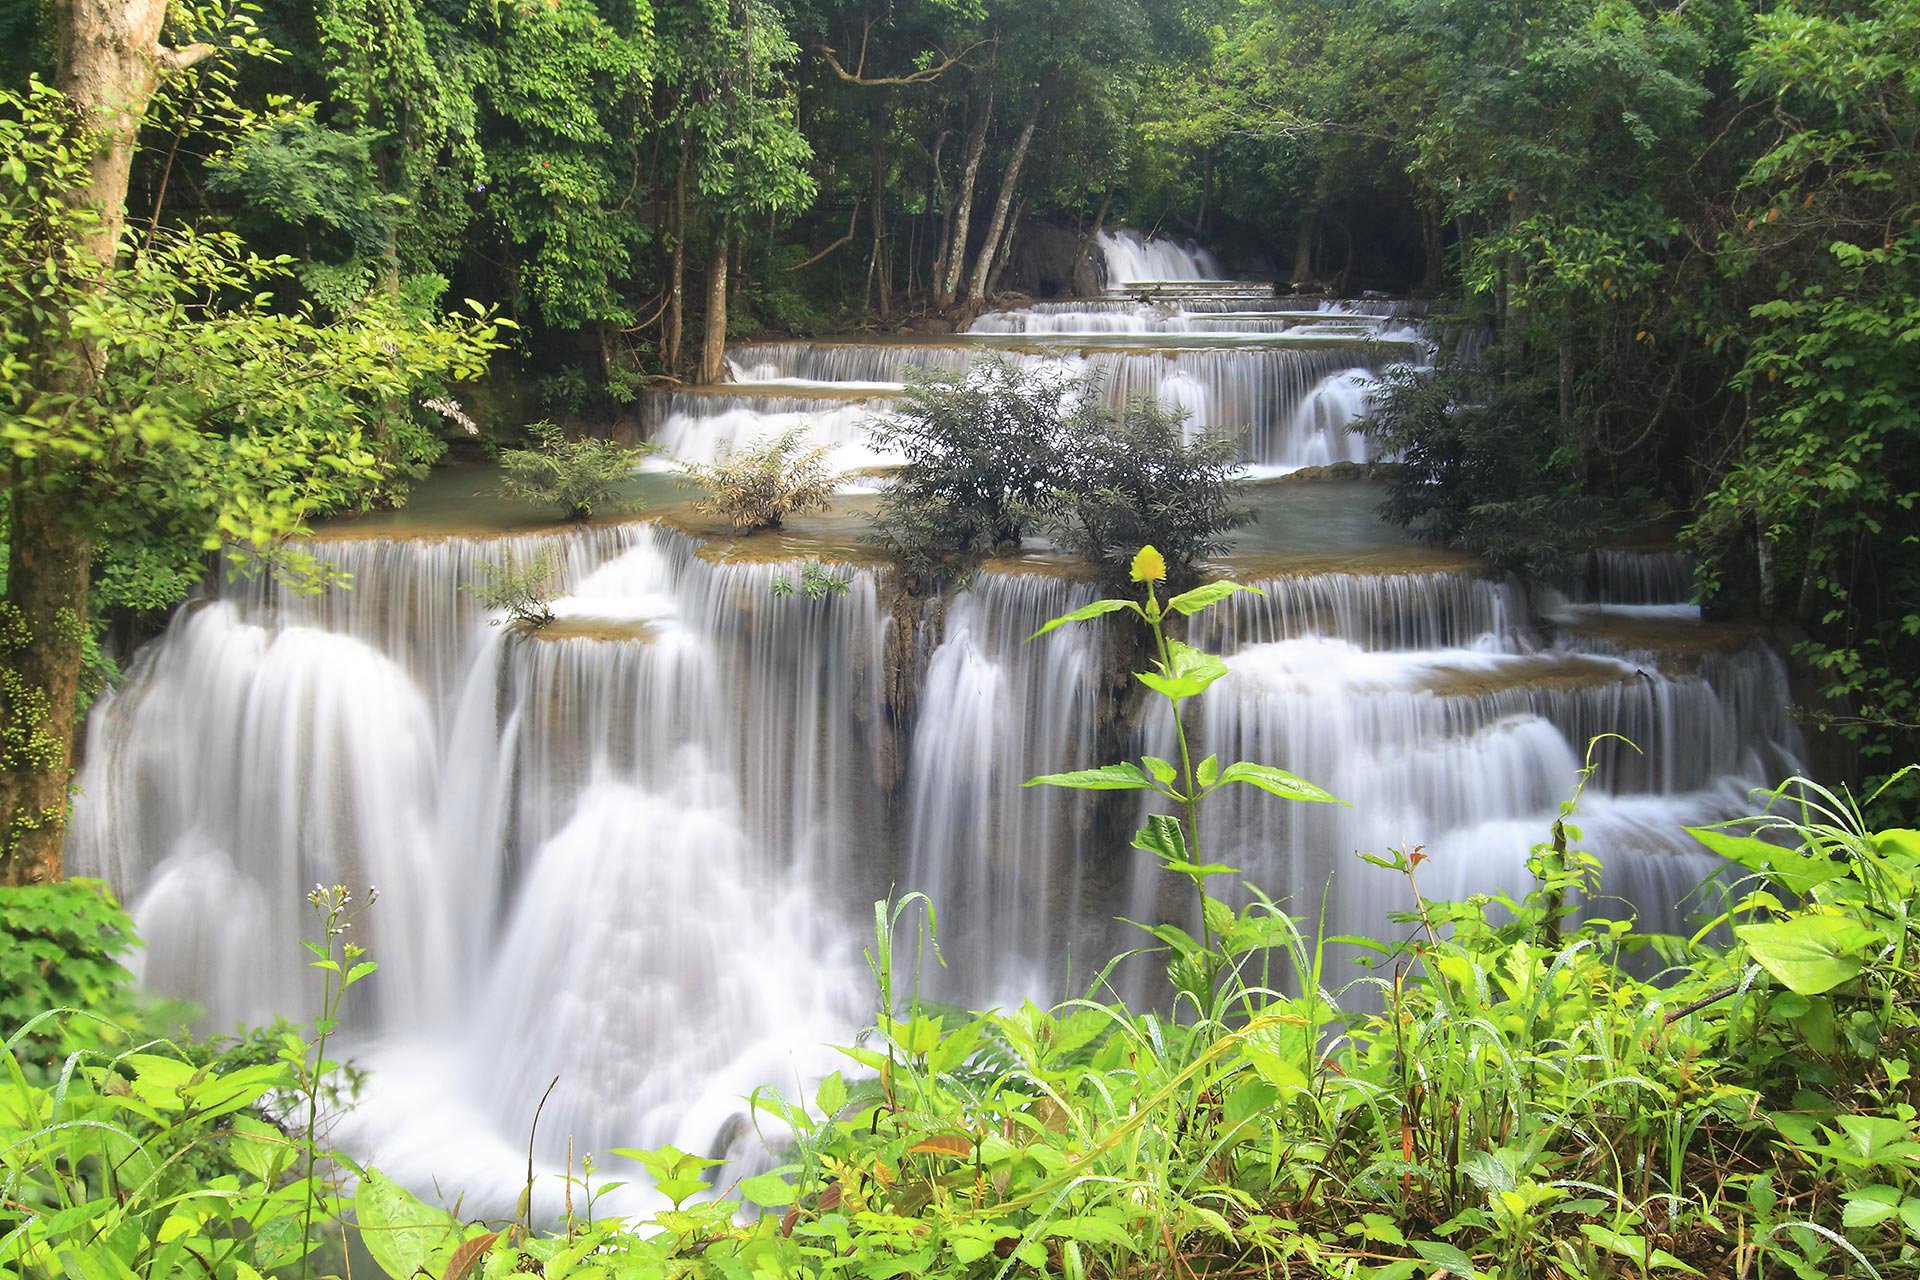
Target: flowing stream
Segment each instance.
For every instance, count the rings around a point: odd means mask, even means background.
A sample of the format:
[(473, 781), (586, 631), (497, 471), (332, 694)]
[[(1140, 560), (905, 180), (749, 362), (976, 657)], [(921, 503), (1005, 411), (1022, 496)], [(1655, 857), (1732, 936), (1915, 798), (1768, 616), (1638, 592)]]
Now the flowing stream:
[[(346, 1049), (372, 1075), (335, 1139), (416, 1187), (466, 1196), (467, 1212), (510, 1208), (519, 1191), (533, 1107), (557, 1078), (534, 1145), (545, 1170), (575, 1153), (667, 1142), (753, 1164), (762, 1145), (743, 1119), (745, 1094), (828, 1072), (873, 999), (860, 951), (876, 897), (918, 888), (937, 902), (946, 967), (927, 976), (934, 993), (978, 1004), (1068, 995), (1132, 938), (1115, 917), (1179, 917), (1188, 909), (1142, 856), (1111, 845), (1085, 796), (1019, 785), (1032, 774), (1092, 764), (1103, 721), (1100, 632), (1072, 627), (1027, 644), (1040, 623), (1093, 597), (1090, 585), (1043, 555), (992, 564), (964, 591), (915, 611), (893, 608), (891, 579), (842, 535), (739, 545), (643, 520), (519, 532), (321, 533), (310, 550), (351, 583), (311, 594), (262, 578), (231, 581), (183, 610), (93, 714), (69, 850), (71, 869), (108, 878), (136, 912), (148, 985), (199, 1002), (213, 1028), (313, 1012), (305, 891), (317, 883), (380, 887), (381, 901), (354, 926), (382, 966), (350, 1016)], [(1531, 589), (1401, 542), (1372, 517), (1376, 488), (1298, 481), (1259, 487), (1269, 518), (1222, 568), (1264, 588), (1208, 615), (1197, 640), (1228, 655), (1231, 674), (1203, 703), (1200, 750), (1280, 765), (1328, 786), (1352, 808), (1290, 806), (1250, 790), (1210, 809), (1208, 854), (1340, 933), (1381, 932), (1402, 888), (1354, 852), (1424, 845), (1429, 896), (1525, 887), (1524, 859), (1577, 785), (1588, 742), (1602, 735), (1580, 813), (1587, 847), (1605, 858), (1608, 887), (1656, 925), (1682, 922), (1689, 894), (1713, 868), (1680, 827), (1732, 816), (1799, 759), (1783, 664), (1756, 636), (1699, 620), (1686, 563), (1668, 551), (1599, 553), (1571, 583)], [(913, 365), (959, 370), (989, 351), (1096, 371), (1109, 396), (1155, 395), (1241, 437), (1253, 476), (1367, 456), (1351, 424), (1367, 412), (1371, 373), (1429, 355), (1416, 310), (1393, 302), (1307, 303), (1222, 274), (1205, 252), (1125, 233), (1105, 238), (1108, 296), (984, 315), (969, 333), (919, 341), (755, 342), (732, 350), (730, 384), (662, 394), (650, 407), (653, 437), (673, 456), (698, 459), (803, 425), (851, 467), (881, 464), (862, 436)], [(500, 626), (462, 587), (479, 569), (557, 549), (566, 593), (543, 633)], [(839, 561), (848, 590), (816, 601), (774, 587), (813, 556)], [(1168, 726), (1153, 719), (1119, 730), (1137, 751), (1168, 755)]]

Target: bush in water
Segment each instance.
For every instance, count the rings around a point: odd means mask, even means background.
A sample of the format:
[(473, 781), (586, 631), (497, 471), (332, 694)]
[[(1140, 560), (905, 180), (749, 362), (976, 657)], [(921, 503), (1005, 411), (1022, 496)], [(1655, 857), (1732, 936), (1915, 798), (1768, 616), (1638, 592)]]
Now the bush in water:
[(618, 486), (629, 477), (647, 448), (627, 448), (610, 440), (592, 437), (570, 441), (555, 424), (542, 422), (527, 427), (534, 447), (503, 451), (500, 456), (503, 473), (501, 488), (505, 496), (542, 506), (558, 508), (568, 519), (585, 521), (597, 513), (636, 510), (635, 502), (619, 498)]
[(1102, 401), (1096, 380), (1053, 364), (1030, 369), (995, 355), (956, 375), (910, 371), (906, 392), (869, 429), (875, 446), (908, 458), (882, 499), (878, 526), (883, 539), (911, 577), (922, 585), (957, 576), (980, 557), (1016, 548), (1023, 534), (1041, 532), (1098, 564), (1109, 581), (1125, 581), (1128, 558), (1150, 536), (1161, 546), (1176, 584), (1192, 582), (1198, 560), (1223, 548), (1223, 535), (1251, 518), (1234, 502), (1234, 443), (1208, 430), (1187, 438), (1183, 417), (1144, 397), (1117, 411)]
[(484, 563), (478, 566), (479, 578), (463, 587), (492, 610), (505, 610), (508, 620), (536, 628), (544, 626), (555, 620), (550, 604), (557, 593), (561, 564), (558, 553), (549, 546), (522, 555), (511, 557), (501, 564)]
[(787, 517), (825, 508), (837, 485), (827, 465), (828, 447), (805, 447), (806, 429), (796, 428), (775, 436), (737, 454), (727, 449), (713, 464), (683, 464), (682, 472), (686, 480), (706, 490), (709, 496), (694, 503), (697, 511), (723, 519), (737, 534), (781, 527)]
[(1037, 525), (1060, 546), (1097, 564), (1108, 581), (1125, 582), (1133, 551), (1150, 539), (1165, 556), (1170, 583), (1185, 587), (1197, 580), (1199, 561), (1226, 550), (1226, 533), (1251, 521), (1251, 512), (1236, 503), (1237, 443), (1230, 437), (1204, 429), (1188, 437), (1184, 414), (1167, 408), (1150, 397), (1140, 397), (1117, 411), (1101, 406), (1064, 423), (1063, 478)]

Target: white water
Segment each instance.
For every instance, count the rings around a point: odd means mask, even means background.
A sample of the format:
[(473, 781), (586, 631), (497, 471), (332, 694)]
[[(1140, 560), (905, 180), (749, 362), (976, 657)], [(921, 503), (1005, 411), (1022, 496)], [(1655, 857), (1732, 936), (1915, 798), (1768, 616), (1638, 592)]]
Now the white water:
[[(887, 583), (862, 569), (842, 597), (776, 597), (772, 581), (795, 566), (709, 561), (691, 539), (656, 525), (626, 524), (493, 539), (316, 541), (314, 551), (354, 583), (311, 597), (252, 581), (184, 611), (95, 712), (68, 854), (74, 871), (106, 875), (135, 908), (149, 985), (202, 1002), (213, 1026), (311, 1012), (316, 992), (297, 945), (313, 883), (379, 884), (383, 898), (357, 928), (383, 967), (354, 1010), (346, 1049), (373, 1073), (368, 1097), (335, 1133), (349, 1149), (423, 1189), (466, 1195), (467, 1212), (505, 1212), (519, 1192), (532, 1109), (557, 1077), (536, 1144), (544, 1170), (575, 1152), (664, 1143), (754, 1163), (742, 1098), (759, 1084), (790, 1086), (840, 1064), (823, 1044), (847, 1038), (869, 1005), (859, 946), (872, 901), (892, 889), (932, 895), (950, 967), (927, 978), (936, 993), (973, 1003), (1062, 996), (1135, 938), (1115, 916), (1181, 918), (1189, 907), (1139, 854), (1102, 841), (1086, 796), (1020, 785), (1031, 775), (1096, 763), (1101, 631), (1074, 627), (1027, 644), (1039, 624), (1089, 598), (1090, 587), (1041, 572), (986, 572), (915, 625), (905, 671), (888, 672)], [(1625, 734), (1600, 746), (1580, 819), (1615, 891), (1663, 925), (1711, 865), (1678, 828), (1743, 812), (1747, 792), (1794, 768), (1798, 749), (1781, 662), (1756, 642), (1702, 643), (1685, 560), (1617, 551), (1550, 591), (1460, 572), (1317, 572), (1274, 576), (1199, 620), (1194, 641), (1227, 654), (1231, 670), (1195, 722), (1201, 751), (1277, 764), (1324, 784), (1354, 807), (1292, 806), (1250, 790), (1210, 809), (1207, 854), (1311, 915), (1326, 888), (1331, 932), (1380, 933), (1401, 886), (1351, 856), (1404, 843), (1427, 847), (1422, 886), (1432, 896), (1523, 887), (1526, 849), (1545, 836), (1595, 734)], [(1074, 353), (1107, 373), (1109, 394), (1154, 394), (1247, 431), (1255, 455), (1299, 465), (1365, 455), (1341, 426), (1365, 412), (1371, 349), (1344, 341), (1320, 345)], [(770, 395), (681, 392), (656, 404), (655, 437), (702, 458), (802, 420), (857, 459), (856, 415), (877, 409), (914, 353), (967, 363), (979, 348), (788, 344), (736, 352), (736, 377), (759, 376)], [(541, 638), (496, 626), (461, 583), (546, 546), (563, 553), (561, 623)], [(1197, 257), (1147, 300), (1063, 304), (1035, 315), (1180, 318), (1280, 312)], [(1282, 317), (1290, 325), (1411, 323), (1404, 308), (1371, 301)], [(1169, 728), (1159, 719), (1113, 729), (1137, 751), (1171, 756)], [(889, 676), (913, 696), (890, 705)]]

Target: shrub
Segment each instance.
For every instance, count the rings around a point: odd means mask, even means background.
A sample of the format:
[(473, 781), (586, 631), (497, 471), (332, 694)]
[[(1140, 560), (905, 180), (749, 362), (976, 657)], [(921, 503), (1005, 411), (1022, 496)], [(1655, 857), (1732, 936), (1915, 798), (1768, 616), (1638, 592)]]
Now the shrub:
[(1065, 423), (1064, 481), (1037, 524), (1063, 548), (1095, 562), (1109, 582), (1125, 582), (1134, 550), (1150, 541), (1164, 554), (1169, 584), (1180, 588), (1196, 581), (1198, 561), (1226, 549), (1225, 533), (1251, 521), (1253, 513), (1235, 503), (1237, 447), (1232, 437), (1206, 430), (1187, 439), (1183, 416), (1144, 396), (1117, 412), (1100, 405), (1074, 415)]
[(502, 564), (480, 564), (480, 578), (464, 587), (490, 609), (506, 611), (509, 620), (537, 628), (552, 622), (551, 601), (558, 592), (557, 584), (561, 570), (560, 556), (552, 547), (544, 547), (524, 557), (511, 557)]
[(1559, 427), (1551, 398), (1537, 379), (1505, 378), (1494, 355), (1477, 361), (1449, 363), (1432, 370), (1403, 367), (1384, 374), (1375, 410), (1362, 426), (1381, 456), (1398, 463), (1384, 509), (1388, 518), (1411, 529), (1422, 541), (1459, 548), (1483, 557), (1493, 568), (1545, 579), (1564, 567), (1568, 554), (1607, 532), (1607, 505), (1585, 493), (1579, 442)]
[(738, 533), (781, 527), (788, 516), (825, 508), (835, 491), (835, 482), (826, 462), (830, 450), (825, 447), (804, 448), (805, 428), (794, 428), (737, 454), (728, 449), (712, 464), (683, 464), (684, 479), (705, 488), (709, 496), (694, 503), (696, 510), (723, 519)]
[(557, 426), (543, 421), (527, 428), (535, 447), (502, 451), (502, 492), (509, 497), (560, 509), (567, 519), (588, 520), (596, 511), (629, 510), (636, 504), (618, 496), (618, 486), (629, 477), (647, 448), (629, 448), (603, 438), (568, 439)]
[(876, 446), (908, 458), (882, 499), (877, 526), (882, 538), (910, 576), (923, 581), (951, 577), (973, 559), (1016, 544), (1059, 480), (1064, 419), (1088, 411), (1094, 399), (1090, 382), (1053, 367), (1029, 371), (997, 355), (982, 360), (960, 375), (909, 370), (906, 387), (889, 415), (872, 420), (868, 429)]
[(797, 581), (786, 575), (775, 577), (770, 584), (771, 595), (783, 598), (797, 595), (807, 600), (819, 600), (846, 594), (851, 580), (841, 576), (822, 563), (815, 561), (804, 565)]

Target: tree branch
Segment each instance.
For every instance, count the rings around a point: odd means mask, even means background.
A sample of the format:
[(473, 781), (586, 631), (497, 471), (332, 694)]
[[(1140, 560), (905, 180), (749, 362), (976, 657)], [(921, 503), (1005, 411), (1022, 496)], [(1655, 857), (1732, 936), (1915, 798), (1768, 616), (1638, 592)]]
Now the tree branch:
[(906, 76), (869, 77), (864, 74), (864, 41), (860, 65), (851, 72), (838, 61), (837, 50), (824, 45), (813, 46), (813, 52), (819, 54), (840, 79), (846, 82), (866, 87), (895, 86), (909, 86), (929, 83), (937, 79), (949, 69), (961, 64), (968, 55), (987, 41), (979, 41), (954, 55), (947, 55), (939, 65), (918, 70)]
[(209, 43), (195, 43), (179, 49), (159, 47), (156, 58), (164, 72), (175, 73), (186, 70), (217, 53), (219, 48)]
[(850, 215), (847, 233), (833, 242), (805, 261), (786, 268), (785, 271), (796, 271), (816, 263), (835, 250), (853, 239), (861, 201), (857, 198)]

